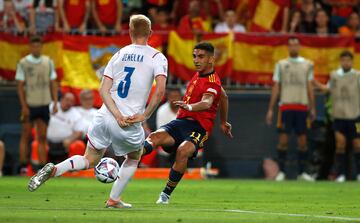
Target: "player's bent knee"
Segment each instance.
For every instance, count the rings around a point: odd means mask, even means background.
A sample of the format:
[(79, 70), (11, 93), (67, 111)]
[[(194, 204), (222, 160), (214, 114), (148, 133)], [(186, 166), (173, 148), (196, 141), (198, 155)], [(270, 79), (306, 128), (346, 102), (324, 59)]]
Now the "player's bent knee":
[(177, 151), (176, 156), (182, 159), (187, 159), (192, 156), (192, 155), (195, 151), (195, 147), (193, 145), (189, 145), (187, 146), (180, 146)]

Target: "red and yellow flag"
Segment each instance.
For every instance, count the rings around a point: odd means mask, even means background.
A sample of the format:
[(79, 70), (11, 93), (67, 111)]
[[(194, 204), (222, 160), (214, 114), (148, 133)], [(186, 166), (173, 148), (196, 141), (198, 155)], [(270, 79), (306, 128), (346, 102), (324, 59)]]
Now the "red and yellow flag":
[[(125, 35), (109, 37), (87, 36), (82, 36), (60, 35), (53, 34), (44, 36), (43, 53), (53, 59), (61, 86), (63, 92), (73, 92), (77, 97), (82, 89), (89, 89), (94, 91), (95, 95), (95, 106), (98, 107), (102, 104), (98, 91), (102, 71), (113, 54), (126, 45), (131, 43), (129, 36)], [(10, 80), (14, 80), (16, 71), (16, 65), (21, 58), (29, 54), (28, 38), (24, 37), (19, 37), (6, 34), (0, 33), (0, 64), (0, 76)], [(161, 50), (162, 41), (161, 36), (153, 35), (149, 41), (149, 45)]]
[[(241, 83), (260, 84), (272, 84), (272, 75), (276, 62), (284, 58), (288, 57), (288, 51), (287, 44), (288, 36), (271, 36), (251, 34), (239, 34), (235, 36), (234, 49), (234, 55), (232, 79)], [(298, 36), (300, 40), (301, 46), (300, 55), (314, 62), (314, 72), (316, 76), (320, 81), (325, 82), (328, 78), (330, 72), (339, 66), (339, 55), (344, 49), (353, 50), (353, 38), (343, 37), (329, 37), (307, 36)]]
[[(14, 80), (15, 78), (16, 66), (20, 59), (25, 56), (29, 54), (28, 38), (15, 36), (3, 33), (0, 33), (0, 76), (8, 80)], [(51, 57), (55, 64), (56, 69), (58, 76), (62, 77), (62, 44), (61, 37), (57, 35), (50, 36), (44, 37), (43, 53)]]

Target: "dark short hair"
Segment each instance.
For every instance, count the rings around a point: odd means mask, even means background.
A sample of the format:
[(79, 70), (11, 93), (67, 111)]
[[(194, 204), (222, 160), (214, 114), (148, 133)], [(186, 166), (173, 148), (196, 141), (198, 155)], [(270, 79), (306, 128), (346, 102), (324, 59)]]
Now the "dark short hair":
[(207, 42), (199, 42), (201, 43), (197, 43), (194, 48), (195, 49), (197, 49), (204, 50), (213, 55), (215, 50), (213, 45), (211, 43)]
[(30, 43), (42, 43), (42, 38), (38, 35), (34, 35), (30, 37)]
[(346, 50), (345, 50), (340, 54), (340, 58), (347, 57), (351, 57), (349, 58), (353, 59), (353, 55), (350, 51)]

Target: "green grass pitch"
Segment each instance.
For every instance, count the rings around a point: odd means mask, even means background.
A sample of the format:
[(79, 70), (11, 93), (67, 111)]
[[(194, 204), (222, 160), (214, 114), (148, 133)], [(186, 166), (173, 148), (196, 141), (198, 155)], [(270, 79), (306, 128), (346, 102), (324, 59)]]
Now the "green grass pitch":
[(101, 223), (105, 222), (114, 223), (140, 222), (169, 223), (190, 222), (199, 223), (204, 222), (208, 223), (213, 222), (219, 223), (228, 222), (260, 223), (267, 222), (285, 223), (294, 222), (360, 222), (360, 183), (350, 182), (339, 184), (331, 182), (320, 182), (312, 183), (291, 181), (279, 182), (272, 182), (260, 180), (207, 180), (199, 181), (183, 180), (173, 194), (170, 205), (166, 206), (158, 206), (155, 202), (166, 181), (162, 180), (132, 180), (122, 197), (125, 201), (133, 204), (133, 209), (104, 209), (104, 203), (108, 196), (112, 184), (102, 184), (94, 179), (62, 178), (52, 179), (33, 193), (27, 191), (28, 178), (18, 177), (2, 177), (0, 181), (0, 223), (13, 223), (17, 222), (26, 223), (39, 222), (53, 223), (67, 222), (82, 223), (94, 222)]

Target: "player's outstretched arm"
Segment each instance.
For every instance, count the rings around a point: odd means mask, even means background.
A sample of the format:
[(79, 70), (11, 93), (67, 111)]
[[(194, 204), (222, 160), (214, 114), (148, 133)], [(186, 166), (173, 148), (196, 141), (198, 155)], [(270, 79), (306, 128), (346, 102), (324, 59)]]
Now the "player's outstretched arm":
[(108, 109), (112, 114), (113, 115), (120, 126), (121, 127), (126, 127), (129, 125), (126, 121), (125, 117), (122, 116), (122, 115), (116, 106), (115, 103), (112, 98), (110, 92), (111, 86), (112, 88), (113, 81), (112, 79), (104, 75), (102, 79), (101, 85), (100, 88), (100, 94), (104, 104), (105, 104)]
[(231, 138), (233, 138), (232, 131), (231, 133), (232, 128), (231, 124), (228, 121), (228, 97), (225, 90), (222, 87), (221, 90), (221, 94), (219, 107), (220, 111), (220, 127), (222, 132), (226, 135)]
[(183, 109), (190, 111), (196, 112), (199, 111), (208, 110), (211, 106), (213, 102), (214, 98), (214, 97), (212, 94), (208, 93), (204, 93), (200, 102), (195, 103), (191, 104), (188, 104), (184, 101), (176, 101), (173, 103)]
[(312, 84), (314, 88), (314, 89), (318, 89), (324, 92), (328, 92), (329, 90), (329, 89), (328, 85), (324, 84), (323, 84), (316, 79), (315, 78), (312, 80)]
[(137, 114), (129, 118), (128, 122), (131, 123), (142, 122), (146, 120), (151, 117), (152, 114), (155, 110), (161, 101), (164, 96), (166, 87), (166, 76), (162, 75), (159, 75), (155, 78), (156, 82), (156, 86), (155, 91), (150, 101), (143, 114)]

